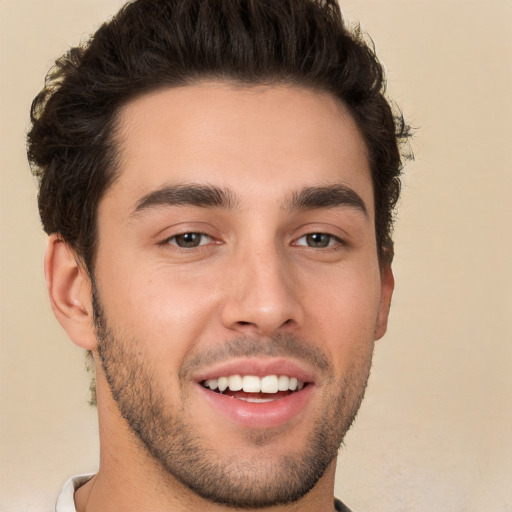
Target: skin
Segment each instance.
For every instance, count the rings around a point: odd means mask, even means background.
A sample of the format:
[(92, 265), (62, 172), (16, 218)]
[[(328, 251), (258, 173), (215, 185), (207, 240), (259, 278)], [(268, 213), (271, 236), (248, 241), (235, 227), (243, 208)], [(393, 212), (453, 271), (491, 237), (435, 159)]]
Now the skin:
[[(268, 473), (278, 482), (282, 460), (290, 456), (299, 458), (308, 450), (313, 434), (326, 424), (333, 426), (326, 469), (308, 494), (289, 505), (267, 506), (264, 510), (315, 511), (332, 509), (336, 450), (359, 405), (367, 380), (375, 341), (385, 334), (393, 286), (391, 267), (379, 264), (376, 245), (372, 185), (364, 142), (348, 112), (330, 95), (290, 86), (242, 87), (212, 82), (152, 92), (125, 105), (119, 119), (120, 175), (101, 200), (98, 211), (99, 242), (94, 276), (97, 295), (110, 331), (109, 343), (126, 349), (133, 364), (144, 365), (168, 418), (179, 418), (222, 467), (245, 474), (244, 479), (260, 483)], [(93, 351), (96, 368), (101, 451), (99, 473), (75, 494), (77, 511), (142, 510), (226, 510), (225, 505), (208, 503), (165, 469), (128, 425), (105, 377), (105, 358), (115, 358), (119, 351), (113, 350), (100, 359), (97, 344), (105, 346), (105, 333), (97, 332), (93, 320), (92, 283), (68, 245), (50, 236), (45, 269), (53, 310), (75, 344)], [(239, 340), (244, 350), (254, 348), (254, 358), (265, 363), (277, 358), (293, 362), (312, 374), (311, 397), (294, 417), (278, 427), (245, 427), (222, 416), (203, 397), (194, 379), (210, 365), (204, 354), (222, 352), (229, 343)], [(230, 204), (208, 206), (161, 204), (142, 207), (147, 196), (166, 187), (187, 184), (215, 187), (229, 192)], [(365, 209), (342, 201), (338, 205), (296, 207), (291, 198), (307, 187), (341, 187), (355, 193)], [(299, 341), (328, 362), (326, 370), (276, 341), (283, 338)], [(183, 233), (204, 233), (199, 246), (185, 249), (176, 245)], [(124, 364), (110, 360), (114, 384), (129, 383)], [(324, 234), (325, 246), (311, 246), (311, 234)], [(237, 454), (237, 465), (231, 464), (233, 452)], [(340, 409), (332, 409), (340, 395)]]

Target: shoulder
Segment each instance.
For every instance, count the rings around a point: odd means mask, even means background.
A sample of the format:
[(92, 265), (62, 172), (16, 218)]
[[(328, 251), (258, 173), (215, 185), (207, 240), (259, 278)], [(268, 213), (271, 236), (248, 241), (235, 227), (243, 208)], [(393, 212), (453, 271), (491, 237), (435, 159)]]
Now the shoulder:
[(339, 500), (335, 498), (334, 503), (336, 512), (351, 512), (351, 510)]

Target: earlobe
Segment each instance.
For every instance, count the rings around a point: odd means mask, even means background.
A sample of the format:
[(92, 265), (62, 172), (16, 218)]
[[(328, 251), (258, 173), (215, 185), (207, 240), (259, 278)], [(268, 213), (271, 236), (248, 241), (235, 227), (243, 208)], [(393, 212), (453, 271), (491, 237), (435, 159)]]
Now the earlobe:
[(381, 269), (381, 295), (378, 315), (375, 332), (375, 340), (382, 338), (386, 332), (392, 295), (394, 288), (394, 278), (391, 266), (391, 264), (384, 264)]
[(53, 234), (48, 238), (44, 266), (47, 288), (52, 308), (56, 317), (71, 339), (77, 345), (88, 350), (95, 350), (96, 344), (92, 312), (91, 293), (91, 283), (86, 271), (77, 261), (74, 251), (63, 241), (59, 239), (57, 235)]

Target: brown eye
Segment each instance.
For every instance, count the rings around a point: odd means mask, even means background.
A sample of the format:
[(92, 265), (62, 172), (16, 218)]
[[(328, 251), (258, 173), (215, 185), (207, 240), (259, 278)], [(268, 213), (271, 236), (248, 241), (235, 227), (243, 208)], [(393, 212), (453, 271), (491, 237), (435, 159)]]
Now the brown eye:
[(181, 248), (195, 248), (205, 244), (209, 242), (209, 237), (202, 233), (191, 232), (189, 233), (185, 233), (178, 235), (173, 236), (175, 237), (170, 238), (168, 242)]

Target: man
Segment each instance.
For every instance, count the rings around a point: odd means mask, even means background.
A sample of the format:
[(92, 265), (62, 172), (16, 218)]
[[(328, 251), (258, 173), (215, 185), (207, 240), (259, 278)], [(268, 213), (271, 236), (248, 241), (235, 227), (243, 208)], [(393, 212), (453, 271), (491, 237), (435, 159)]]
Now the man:
[(348, 32), (334, 0), (139, 0), (128, 4), (83, 47), (71, 49), (50, 73), (45, 89), (33, 101), (28, 156), (40, 181), (39, 207), (48, 242), (44, 269), (53, 310), (72, 341), (93, 355), (100, 431), (100, 467), (97, 475), (76, 477), (67, 483), (57, 503), (57, 512), (261, 509), (299, 511), (348, 510), (332, 497), (337, 451), (357, 412), (368, 380), (374, 342), (385, 334), (393, 286), (391, 224), (398, 193), (401, 164), (399, 144), (408, 135), (403, 120), (395, 118), (385, 98), (382, 70), (372, 50), (359, 35)]

